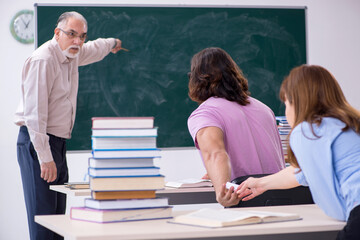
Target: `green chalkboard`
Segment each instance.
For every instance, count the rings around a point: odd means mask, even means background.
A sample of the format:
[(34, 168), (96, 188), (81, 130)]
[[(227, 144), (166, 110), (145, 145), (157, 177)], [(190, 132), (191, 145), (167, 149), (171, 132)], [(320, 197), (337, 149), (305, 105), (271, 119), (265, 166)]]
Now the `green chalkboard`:
[(190, 60), (194, 54), (206, 47), (221, 47), (229, 53), (244, 72), (249, 81), (249, 86), (252, 96), (267, 104), (277, 115), (284, 115), (284, 108), (278, 97), (278, 90), (283, 79), (294, 66), (306, 63), (306, 8), (266, 8), (166, 6), (71, 6), (35, 5), (37, 21), (37, 46), (52, 38), (58, 16), (65, 11), (78, 11), (87, 19), (89, 41), (101, 37), (115, 37), (121, 39), (124, 47), (131, 51), (111, 54), (102, 61), (79, 69), (80, 79), (76, 120), (71, 140), (68, 143), (68, 150), (91, 150), (91, 116), (155, 116), (155, 125), (159, 127), (157, 143), (158, 147), (175, 147), (194, 146), (187, 129), (187, 118), (198, 105), (189, 99), (187, 86), (188, 82), (187, 74), (190, 70)]

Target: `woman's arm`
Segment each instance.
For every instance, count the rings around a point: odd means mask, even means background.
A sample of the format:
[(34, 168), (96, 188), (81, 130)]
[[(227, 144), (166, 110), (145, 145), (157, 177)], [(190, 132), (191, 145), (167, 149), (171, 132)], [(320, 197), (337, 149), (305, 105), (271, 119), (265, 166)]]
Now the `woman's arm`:
[(287, 189), (296, 187), (301, 185), (297, 181), (295, 175), (296, 168), (290, 166), (274, 174), (260, 178), (253, 178), (251, 177), (241, 183), (236, 192), (239, 198), (245, 201), (252, 199), (268, 190), (275, 189)]

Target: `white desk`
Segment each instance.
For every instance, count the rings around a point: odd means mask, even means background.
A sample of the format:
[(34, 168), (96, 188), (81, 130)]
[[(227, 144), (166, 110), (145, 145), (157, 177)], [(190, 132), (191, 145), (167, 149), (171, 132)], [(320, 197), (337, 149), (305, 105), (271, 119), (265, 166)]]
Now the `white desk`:
[[(169, 198), (169, 204), (172, 205), (187, 204), (210, 203), (217, 203), (215, 193), (213, 187), (201, 187), (199, 188), (184, 188), (180, 189), (174, 188), (166, 188), (162, 190), (157, 190), (156, 192), (157, 196)], [(90, 196), (91, 194), (90, 189), (71, 189), (64, 186), (66, 185), (50, 185), (50, 189), (56, 191), (66, 194), (69, 196)]]
[[(342, 229), (345, 223), (338, 221), (326, 216), (316, 205), (309, 204), (305, 205), (280, 206), (272, 207), (239, 208), (240, 211), (250, 209), (281, 212), (291, 212), (300, 214), (303, 220), (295, 221), (249, 225), (212, 229), (199, 227), (168, 223), (168, 220), (154, 220), (104, 224), (92, 223), (70, 219), (69, 215), (50, 215), (36, 216), (34, 221), (70, 240), (74, 240), (89, 239), (93, 240), (98, 239), (104, 240), (117, 239), (190, 239), (202, 238), (211, 239), (239, 239), (240, 235), (242, 240), (267, 239), (294, 239), (298, 240), (303, 239), (314, 239), (318, 240), (323, 239), (334, 239), (338, 231)], [(186, 213), (188, 211), (173, 211), (173, 216)]]

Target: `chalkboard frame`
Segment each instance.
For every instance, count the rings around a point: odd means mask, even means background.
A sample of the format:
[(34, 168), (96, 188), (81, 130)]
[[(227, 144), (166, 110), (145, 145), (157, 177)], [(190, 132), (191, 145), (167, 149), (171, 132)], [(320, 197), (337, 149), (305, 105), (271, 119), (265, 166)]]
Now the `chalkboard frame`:
[[(308, 62), (308, 56), (307, 49), (308, 45), (307, 16), (307, 7), (303, 6), (254, 6), (232, 5), (184, 5), (176, 4), (178, 5), (150, 4), (85, 4), (34, 4), (35, 10), (35, 47), (37, 47), (39, 43), (38, 40), (38, 7), (72, 8), (91, 7), (107, 8), (108, 7), (123, 8), (121, 7), (129, 8), (175, 8), (173, 9), (182, 8), (202, 8), (209, 9), (213, 8), (218, 9), (233, 9), (231, 8), (240, 9), (244, 8), (247, 9), (282, 9), (286, 10), (299, 9), (304, 10), (304, 52), (304, 56), (302, 64)], [(158, 145), (161, 148), (171, 149), (188, 148), (193, 148), (193, 143), (189, 134), (187, 141), (184, 145), (174, 145), (162, 146), (162, 144)], [(71, 139), (68, 144), (70, 151), (86, 150), (90, 150), (90, 148), (76, 147), (72, 148)], [(90, 138), (91, 132), (89, 127), (89, 132), (87, 136), (83, 136), (88, 142), (88, 147), (91, 141)], [(161, 125), (157, 125), (159, 128), (159, 137), (161, 140), (161, 131), (162, 127)], [(182, 133), (186, 132), (187, 134), (187, 129), (182, 128)], [(273, 108), (274, 114), (280, 115), (278, 110), (276, 113)], [(193, 105), (193, 109), (195, 109), (196, 105)], [(250, 83), (250, 91), (252, 91)], [(190, 62), (190, 57), (187, 61)], [(256, 99), (258, 97), (253, 95)], [(48, 37), (50, 40), (51, 36)], [(75, 128), (76, 126), (76, 121), (75, 122)], [(244, 71), (244, 72), (246, 76), (246, 72)], [(78, 119), (78, 115), (76, 118)]]

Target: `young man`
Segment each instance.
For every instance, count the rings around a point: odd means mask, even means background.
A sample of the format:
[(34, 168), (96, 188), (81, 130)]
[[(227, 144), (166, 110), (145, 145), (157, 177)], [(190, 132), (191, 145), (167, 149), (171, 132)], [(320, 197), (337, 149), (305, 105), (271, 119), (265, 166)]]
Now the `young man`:
[(217, 201), (225, 207), (238, 205), (240, 200), (234, 192), (225, 188), (225, 183), (240, 177), (257, 174), (266, 174), (275, 173), (283, 169), (285, 164), (279, 135), (274, 114), (270, 108), (258, 100), (251, 97), (248, 88), (248, 82), (241, 70), (227, 52), (220, 48), (212, 47), (204, 49), (193, 56), (191, 63), (191, 72), (189, 76), (189, 95), (192, 100), (200, 104), (198, 108), (192, 112), (188, 120), (188, 128), (196, 146), (199, 150), (209, 177), (214, 185)]

